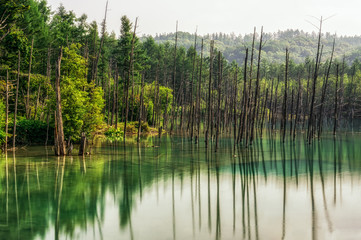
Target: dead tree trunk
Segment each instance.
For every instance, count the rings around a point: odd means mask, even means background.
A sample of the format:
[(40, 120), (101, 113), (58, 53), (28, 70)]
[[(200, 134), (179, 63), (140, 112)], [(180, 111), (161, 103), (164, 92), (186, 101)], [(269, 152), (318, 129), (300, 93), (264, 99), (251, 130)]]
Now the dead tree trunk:
[(282, 131), (283, 129), (282, 140), (284, 143), (285, 141), (286, 128), (287, 118), (287, 100), (288, 82), (288, 73), (289, 55), (288, 48), (286, 48), (286, 56), (285, 73), (285, 80), (284, 93), (283, 110)]
[(200, 105), (201, 99), (201, 93), (202, 75), (203, 57), (203, 40), (202, 38), (201, 51), (200, 68), (198, 83), (197, 103), (197, 135), (196, 144), (199, 140), (200, 135), (201, 117), (201, 103)]
[(126, 84), (126, 92), (125, 97), (126, 107), (125, 111), (124, 128), (124, 143), (126, 139), (126, 129), (128, 117), (129, 107), (129, 85), (131, 74), (131, 73), (133, 62), (134, 47), (136, 34), (137, 22), (138, 18), (136, 18), (133, 35), (132, 40), (130, 58), (129, 63), (129, 67), (127, 75)]
[(60, 81), (61, 71), (62, 50), (62, 49), (61, 47), (59, 57), (57, 63), (56, 75), (55, 84), (56, 104), (56, 130), (57, 128), (56, 137), (57, 138), (55, 141), (56, 145), (55, 146), (55, 155), (59, 156), (63, 156), (66, 154), (65, 149), (64, 135), (63, 126), (62, 114), (61, 101)]
[(33, 50), (34, 38), (33, 36), (32, 41), (30, 53), (29, 66), (28, 76), (27, 87), (26, 105), (26, 116), (28, 120), (30, 117), (30, 109), (29, 105), (30, 99), (30, 86), (31, 74), (32, 60)]
[(221, 93), (222, 75), (222, 65), (221, 60), (222, 62), (220, 50), (218, 53), (218, 83), (217, 94), (218, 92), (217, 116), (216, 136), (216, 144), (215, 151), (217, 152), (219, 140), (220, 125), (221, 117)]
[(17, 117), (18, 99), (19, 88), (20, 72), (20, 60), (21, 62), (20, 50), (18, 53), (18, 64), (17, 79), (16, 86), (15, 103), (14, 117), (13, 136), (13, 151), (15, 151), (16, 133), (16, 123)]
[(9, 73), (7, 69), (6, 74), (6, 108), (5, 127), (5, 154), (7, 154), (8, 138), (8, 122), (9, 106), (9, 82)]
[[(195, 33), (194, 47), (193, 62), (192, 71), (192, 75), (190, 89), (190, 93), (191, 111), (191, 126), (190, 139), (192, 142), (193, 136), (194, 125), (195, 111), (195, 105), (193, 101), (193, 91), (194, 79), (195, 81), (194, 75), (197, 75), (196, 68), (196, 58), (197, 54), (196, 50), (197, 46), (197, 30)], [(197, 63), (198, 65), (198, 62)]]
[(260, 77), (260, 72), (261, 56), (263, 40), (263, 26), (261, 29), (260, 44), (259, 42), (258, 59), (257, 68), (256, 83), (255, 90), (254, 103), (253, 110), (251, 127), (250, 134), (250, 144), (252, 144), (254, 136), (254, 130), (256, 114), (256, 106), (258, 98), (259, 87)]
[(298, 91), (297, 95), (296, 112), (295, 121), (293, 131), (293, 140), (295, 140), (296, 134), (297, 124), (299, 121), (299, 113), (300, 105), (302, 97), (302, 91), (301, 80), (301, 76), (299, 76), (298, 79)]
[(338, 86), (339, 70), (339, 64), (337, 64), (336, 67), (336, 78), (335, 91), (335, 95), (334, 112), (334, 122), (333, 135), (336, 135), (337, 126), (338, 122)]
[(330, 61), (324, 81), (324, 85), (322, 89), (321, 101), (320, 106), (319, 116), (318, 129), (318, 139), (320, 139), (322, 131), (323, 119), (323, 108), (325, 100), (328, 84), (329, 76), (332, 64), (334, 51), (335, 44), (335, 40), (334, 38), (333, 44)]
[(308, 143), (311, 144), (313, 136), (312, 129), (313, 123), (314, 105), (315, 101), (316, 87), (318, 75), (318, 71), (320, 58), (321, 36), (322, 24), (322, 17), (321, 17), (319, 30), (318, 41), (317, 52), (316, 56), (316, 60), (313, 78), (312, 96), (311, 101), (310, 112), (308, 122), (308, 131), (307, 135)]
[(176, 67), (177, 49), (178, 31), (178, 20), (176, 23), (175, 44), (174, 51), (173, 72), (173, 97), (172, 110), (171, 123), (170, 134), (172, 134), (174, 123), (175, 108), (176, 100), (175, 96), (176, 84)]
[(247, 70), (248, 52), (248, 47), (246, 50), (246, 54), (244, 63), (243, 78), (244, 83), (243, 92), (243, 98), (242, 105), (243, 109), (241, 114), (239, 128), (237, 140), (237, 144), (238, 143), (243, 140), (243, 133), (246, 125), (247, 117), (247, 102), (248, 98), (247, 87)]
[(138, 130), (137, 141), (139, 144), (140, 139), (141, 127), (142, 116), (143, 104), (143, 99), (144, 83), (144, 74), (142, 76), (141, 87), (140, 100), (139, 113), (138, 126)]
[(106, 22), (108, 7), (108, 0), (106, 3), (105, 15), (102, 24), (102, 33), (101, 37), (100, 46), (96, 55), (93, 68), (92, 77), (92, 81), (98, 85), (98, 83), (96, 83), (98, 67), (98, 64), (102, 49), (104, 42), (105, 35), (106, 31)]
[(211, 122), (211, 101), (212, 96), (211, 95), (212, 81), (213, 63), (213, 52), (214, 42), (212, 39), (211, 43), (210, 50), (210, 67), (209, 74), (208, 93), (208, 112), (207, 123), (207, 127), (205, 135), (205, 142), (206, 148), (208, 145), (208, 141)]

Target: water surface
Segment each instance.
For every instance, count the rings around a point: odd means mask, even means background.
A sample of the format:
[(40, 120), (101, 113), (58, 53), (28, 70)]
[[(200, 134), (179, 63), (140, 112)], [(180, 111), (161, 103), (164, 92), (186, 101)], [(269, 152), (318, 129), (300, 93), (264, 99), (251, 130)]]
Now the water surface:
[(206, 149), (202, 141), (199, 146), (177, 137), (150, 138), (139, 147), (130, 143), (125, 147), (121, 144), (104, 143), (96, 145), (91, 156), (54, 158), (52, 148), (32, 147), (18, 151), (15, 155), (2, 156), (0, 160), (0, 239), (277, 239), (361, 239), (361, 135), (345, 134), (335, 139), (327, 136), (321, 141), (308, 145), (301, 139), (281, 145), (279, 140), (266, 137), (247, 149), (234, 149), (231, 139), (222, 139), (218, 153), (211, 148)]

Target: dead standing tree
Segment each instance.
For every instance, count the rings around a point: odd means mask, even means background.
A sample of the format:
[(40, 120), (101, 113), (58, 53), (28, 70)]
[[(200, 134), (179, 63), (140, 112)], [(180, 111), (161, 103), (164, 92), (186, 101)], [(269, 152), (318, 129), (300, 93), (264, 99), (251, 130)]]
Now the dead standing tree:
[(30, 85), (31, 77), (32, 59), (33, 53), (34, 37), (32, 39), (30, 54), (29, 65), (28, 75), (27, 88), (26, 105), (26, 115), (27, 119), (29, 119), (31, 115), (30, 104)]
[(256, 83), (255, 90), (254, 101), (252, 117), (251, 121), (250, 138), (250, 144), (252, 144), (254, 137), (255, 120), (256, 116), (257, 103), (259, 91), (260, 77), (260, 72), (261, 56), (263, 40), (263, 28), (262, 26), (261, 31), (260, 40), (258, 52), (257, 72), (256, 77)]
[(285, 80), (284, 93), (283, 110), (282, 131), (282, 138), (283, 144), (285, 141), (286, 128), (287, 120), (287, 100), (288, 82), (288, 74), (289, 56), (289, 52), (287, 47), (286, 49), (286, 55), (285, 72)]
[(91, 80), (97, 84), (98, 84), (96, 80), (97, 79), (98, 65), (99, 59), (102, 51), (102, 47), (103, 47), (106, 30), (106, 23), (108, 7), (108, 0), (106, 3), (105, 15), (102, 24), (102, 33), (101, 37), (100, 46), (97, 53), (95, 58), (94, 63), (92, 70), (92, 74), (91, 78), (92, 78)]
[(15, 103), (14, 117), (13, 130), (13, 151), (15, 151), (16, 135), (16, 120), (17, 116), (18, 100), (19, 87), (20, 73), (20, 63), (21, 59), (20, 50), (18, 53), (18, 66), (17, 75), (16, 86)]
[(207, 104), (208, 111), (207, 122), (207, 126), (205, 134), (205, 142), (206, 148), (208, 145), (208, 141), (210, 128), (212, 127), (211, 124), (211, 113), (212, 115), (211, 106), (211, 95), (212, 81), (213, 63), (213, 56), (214, 40), (212, 40), (210, 46), (210, 62), (209, 67), (210, 65), (209, 73), (208, 92), (208, 106)]
[(178, 20), (176, 23), (175, 44), (174, 51), (173, 73), (173, 97), (172, 108), (171, 123), (170, 134), (172, 134), (173, 128), (174, 126), (176, 102), (175, 94), (176, 84), (176, 67), (177, 53), (177, 49), (178, 31)]
[(128, 117), (129, 107), (129, 87), (130, 79), (132, 75), (131, 73), (132, 69), (133, 61), (134, 49), (136, 34), (137, 22), (138, 18), (136, 18), (133, 35), (132, 37), (131, 50), (129, 64), (129, 68), (127, 74), (126, 82), (125, 87), (125, 99), (126, 107), (125, 111), (124, 128), (124, 143), (126, 139), (126, 129)]
[(58, 156), (64, 156), (66, 153), (64, 137), (63, 124), (62, 116), (61, 99), (60, 85), (61, 67), (62, 53), (62, 49), (61, 47), (57, 63), (56, 69), (55, 90), (56, 97), (55, 128), (55, 155)]

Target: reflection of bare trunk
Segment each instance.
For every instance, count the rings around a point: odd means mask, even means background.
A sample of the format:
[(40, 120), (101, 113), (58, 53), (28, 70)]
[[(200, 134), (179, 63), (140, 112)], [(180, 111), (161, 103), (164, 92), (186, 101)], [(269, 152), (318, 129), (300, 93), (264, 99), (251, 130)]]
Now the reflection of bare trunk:
[[(255, 232), (256, 238), (257, 240), (259, 239), (258, 226), (258, 221), (257, 204), (257, 197), (256, 186), (256, 182), (254, 170), (253, 168), (254, 160), (252, 158), (252, 167), (253, 173), (252, 171), (253, 185), (254, 199), (254, 203), (255, 225)], [(259, 159), (258, 156), (257, 159)]]
[(320, 176), (322, 187), (323, 202), (324, 206), (325, 214), (329, 230), (329, 232), (333, 232), (333, 225), (330, 218), (328, 210), (326, 197), (325, 190), (324, 181), (322, 165), (323, 165), (322, 158), (322, 154), (321, 149), (320, 142), (318, 143), (319, 161), (319, 168)]
[(33, 235), (32, 216), (31, 199), (30, 194), (30, 190), (29, 173), (29, 162), (26, 167), (26, 171), (27, 183), (27, 188), (28, 202), (29, 212), (30, 222), (30, 226), (32, 235)]
[(15, 188), (14, 186), (15, 194), (16, 209), (17, 217), (17, 228), (18, 240), (20, 236), (20, 227), (19, 210), (18, 198), (17, 189), (17, 181), (16, 166), (16, 162), (15, 151), (13, 151), (13, 160), (14, 176), (14, 182)]
[[(62, 165), (61, 173), (60, 178), (60, 182), (59, 189), (56, 188), (57, 193), (58, 196), (56, 216), (55, 227), (55, 239), (57, 240), (59, 239), (60, 221), (60, 212), (62, 193), (63, 184), (65, 165), (65, 157), (63, 157), (62, 160), (63, 160)], [(58, 158), (58, 167), (60, 164), (60, 158)], [(58, 178), (56, 178), (56, 182), (58, 182)]]
[[(235, 189), (236, 181), (235, 183), (236, 171), (235, 158), (233, 158), (232, 161), (232, 192), (233, 212), (233, 236), (235, 233), (235, 229), (236, 217), (236, 213), (235, 196)], [(236, 121), (235, 124), (236, 126)], [(235, 139), (234, 141), (236, 141)]]
[[(247, 216), (248, 232), (248, 239), (252, 239), (251, 235), (251, 231), (250, 214), (250, 206), (249, 193), (250, 195), (249, 190), (249, 177), (247, 174), (246, 179), (246, 196), (247, 212)], [(248, 174), (249, 174), (248, 168), (247, 170)]]
[(175, 204), (174, 187), (174, 170), (173, 168), (172, 175), (172, 215), (173, 231), (173, 239), (175, 240), (176, 238), (176, 226), (175, 209)]
[(285, 150), (284, 145), (281, 146), (282, 150), (282, 161), (283, 179), (283, 212), (282, 229), (282, 239), (285, 239), (286, 229), (286, 201), (287, 197), (286, 192), (287, 194), (286, 187), (286, 169)]
[(142, 201), (143, 192), (142, 189), (142, 162), (141, 153), (141, 149), (142, 148), (138, 147), (138, 166), (139, 182), (139, 187), (140, 201)]
[(334, 157), (334, 205), (336, 205), (336, 198), (337, 200), (336, 195), (337, 191), (335, 190), (337, 190), (336, 186), (337, 180), (336, 182), (337, 178), (337, 163), (336, 152), (337, 154), (336, 145), (336, 139), (334, 139), (334, 149), (333, 147), (334, 155), (333, 153)]
[(99, 231), (100, 239), (103, 240), (103, 235), (101, 226), (101, 222), (99, 218), (97, 210), (95, 212), (96, 216), (97, 224), (98, 222), (98, 227)]
[(201, 174), (200, 167), (200, 158), (199, 154), (200, 154), (198, 150), (198, 162), (197, 160), (198, 164), (198, 193), (199, 209), (199, 229), (201, 229), (202, 222), (201, 219), (202, 214), (201, 213), (201, 183), (200, 179), (201, 175), (200, 172)]
[(7, 152), (5, 152), (6, 168), (6, 224), (8, 224), (9, 214), (9, 206), (8, 208), (9, 204), (9, 178), (8, 163), (8, 159)]
[(192, 164), (190, 173), (190, 177), (191, 189), (190, 187), (191, 193), (191, 201), (192, 217), (192, 223), (193, 237), (195, 237), (195, 224), (194, 209), (193, 188), (193, 160), (192, 163), (190, 164)]
[(206, 153), (208, 168), (208, 228), (210, 233), (212, 230), (212, 224), (211, 207), (211, 198), (210, 194), (211, 196), (210, 179), (210, 162), (208, 158), (208, 152)]
[(218, 159), (216, 159), (216, 164), (217, 164), (216, 168), (217, 186), (217, 203), (216, 207), (217, 211), (216, 220), (216, 239), (221, 239), (221, 223), (220, 210), (220, 206), (219, 189), (219, 172)]
[[(311, 218), (312, 216), (311, 222), (312, 220), (312, 240), (318, 239), (317, 238), (317, 217), (315, 201), (314, 194), (313, 174), (313, 158), (312, 160), (313, 153), (313, 149), (308, 150), (312, 152), (309, 156), (309, 166), (310, 182), (311, 200), (312, 211)], [(311, 147), (312, 149), (312, 146)]]

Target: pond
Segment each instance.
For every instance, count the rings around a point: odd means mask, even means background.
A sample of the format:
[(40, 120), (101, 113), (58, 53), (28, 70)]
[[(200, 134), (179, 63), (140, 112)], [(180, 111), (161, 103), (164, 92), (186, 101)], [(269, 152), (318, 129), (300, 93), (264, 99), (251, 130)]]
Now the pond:
[(51, 147), (29, 147), (17, 151), (16, 156), (11, 153), (0, 158), (0, 239), (278, 239), (361, 239), (361, 190), (361, 134), (344, 134), (335, 138), (326, 135), (322, 140), (309, 145), (302, 139), (282, 144), (279, 139), (266, 136), (248, 148), (234, 148), (230, 138), (222, 138), (216, 154), (213, 147), (205, 148), (203, 141), (196, 145), (185, 138), (175, 137), (150, 138), (139, 146), (130, 142), (125, 147), (120, 143), (99, 143), (93, 149), (93, 154), (85, 157), (54, 157)]

